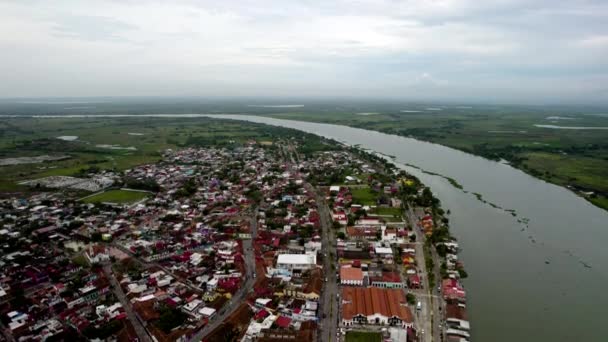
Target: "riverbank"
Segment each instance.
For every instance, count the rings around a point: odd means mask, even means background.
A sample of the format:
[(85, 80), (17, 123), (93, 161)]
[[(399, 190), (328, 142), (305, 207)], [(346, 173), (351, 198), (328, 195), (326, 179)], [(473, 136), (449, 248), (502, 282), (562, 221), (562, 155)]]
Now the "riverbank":
[[(608, 146), (605, 132), (599, 131), (561, 130), (549, 129), (535, 123), (555, 119), (543, 112), (532, 112), (504, 115), (472, 109), (461, 110), (446, 109), (440, 113), (412, 112), (396, 114), (382, 114), (366, 117), (345, 113), (328, 114), (308, 113), (281, 113), (259, 114), (268, 117), (301, 121), (337, 124), (414, 138), (446, 146), (495, 161), (504, 161), (536, 178), (567, 188), (596, 206), (608, 211), (608, 181), (605, 176), (605, 171), (608, 167)], [(588, 115), (575, 118), (579, 122), (587, 126), (602, 125), (608, 122), (607, 118)]]

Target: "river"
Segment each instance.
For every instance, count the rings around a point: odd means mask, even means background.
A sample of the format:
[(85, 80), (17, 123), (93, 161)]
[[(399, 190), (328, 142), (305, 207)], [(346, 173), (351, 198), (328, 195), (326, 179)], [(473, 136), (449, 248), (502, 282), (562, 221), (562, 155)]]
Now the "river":
[[(460, 256), (470, 276), (464, 282), (468, 295), (467, 307), (472, 327), (472, 341), (607, 341), (604, 325), (608, 296), (605, 291), (608, 280), (608, 213), (588, 203), (568, 190), (532, 177), (508, 165), (492, 161), (443, 146), (398, 136), (344, 126), (284, 120), (244, 115), (210, 115), (211, 117), (236, 119), (298, 129), (395, 157), (394, 161), (428, 185), (442, 202), (444, 209), (451, 209), (450, 220), (452, 233), (456, 236), (462, 248)], [(445, 177), (426, 173), (417, 168), (454, 178), (464, 189), (453, 186)], [(481, 201), (474, 193), (483, 196)]]

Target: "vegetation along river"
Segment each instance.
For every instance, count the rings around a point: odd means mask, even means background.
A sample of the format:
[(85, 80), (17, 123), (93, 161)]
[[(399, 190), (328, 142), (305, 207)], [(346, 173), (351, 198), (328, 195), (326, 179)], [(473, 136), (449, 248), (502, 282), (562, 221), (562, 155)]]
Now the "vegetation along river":
[(214, 117), (236, 119), (292, 128), (316, 134), (393, 157), (393, 161), (424, 181), (441, 200), (444, 208), (450, 210), (450, 225), (462, 248), (460, 256), (470, 276), (464, 281), (468, 296), (467, 304), (473, 329), (472, 341), (606, 341), (604, 325), (608, 296), (605, 289), (608, 279), (608, 212), (595, 207), (568, 190), (532, 177), (505, 164), (488, 160), (446, 147), (413, 139), (343, 126), (275, 119), (249, 115), (209, 115)]

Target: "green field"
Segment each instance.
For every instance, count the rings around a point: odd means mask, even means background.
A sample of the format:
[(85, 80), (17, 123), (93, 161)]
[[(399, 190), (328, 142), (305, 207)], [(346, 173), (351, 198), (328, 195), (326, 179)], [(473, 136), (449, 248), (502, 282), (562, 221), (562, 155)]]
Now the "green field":
[(377, 332), (372, 332), (352, 331), (347, 331), (345, 341), (348, 342), (380, 342), (382, 341), (382, 337), (381, 333)]
[(371, 211), (372, 214), (383, 215), (388, 215), (392, 216), (401, 217), (403, 211), (401, 208), (385, 207), (378, 207)]
[(91, 203), (109, 203), (124, 204), (136, 202), (145, 198), (149, 196), (149, 194), (145, 192), (138, 191), (118, 190), (110, 190), (105, 192), (88, 197), (86, 197), (82, 202)]
[(378, 197), (378, 193), (374, 192), (368, 187), (361, 187), (359, 188), (355, 188), (351, 189), (351, 193), (353, 198), (353, 204), (370, 205), (376, 205)]

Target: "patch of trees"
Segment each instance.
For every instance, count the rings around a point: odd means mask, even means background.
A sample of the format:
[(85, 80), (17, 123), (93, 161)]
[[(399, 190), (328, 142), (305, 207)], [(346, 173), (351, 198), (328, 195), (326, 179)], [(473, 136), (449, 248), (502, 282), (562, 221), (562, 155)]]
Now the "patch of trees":
[(178, 197), (188, 197), (192, 195), (196, 192), (197, 187), (196, 182), (194, 178), (190, 178), (183, 184), (181, 188), (176, 191), (175, 195)]
[(174, 309), (167, 307), (163, 307), (159, 310), (161, 311), (159, 319), (157, 325), (163, 332), (167, 333), (171, 332), (175, 328), (181, 326), (185, 321), (187, 317), (185, 313), (178, 309), (174, 308)]
[(131, 178), (127, 178), (126, 180), (125, 178), (125, 183), (126, 187), (133, 189), (145, 190), (154, 192), (158, 192), (160, 190), (160, 186), (156, 181), (155, 179), (151, 178), (139, 179)]
[(440, 202), (438, 199), (434, 197), (431, 191), (428, 187), (425, 187), (422, 192), (421, 195), (415, 198), (415, 202), (418, 206), (429, 207), (436, 207), (438, 206)]
[(94, 325), (90, 325), (83, 330), (83, 334), (90, 339), (100, 339), (104, 340), (112, 336), (117, 334), (123, 327), (122, 321), (118, 320), (114, 320), (97, 327)]

